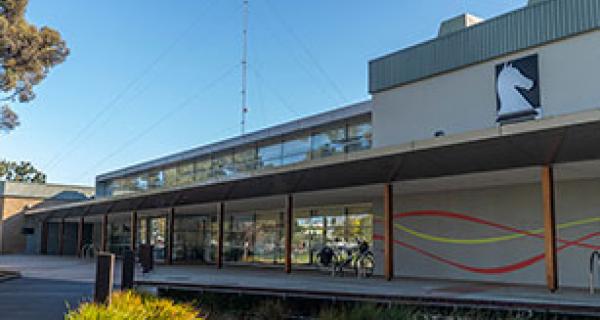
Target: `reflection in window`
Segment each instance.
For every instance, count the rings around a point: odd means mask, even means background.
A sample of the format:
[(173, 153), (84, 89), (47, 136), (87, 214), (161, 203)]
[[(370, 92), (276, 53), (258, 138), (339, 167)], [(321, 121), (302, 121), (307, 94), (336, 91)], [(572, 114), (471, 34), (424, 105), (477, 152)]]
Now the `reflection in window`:
[(148, 188), (151, 189), (155, 189), (162, 188), (165, 184), (165, 176), (163, 171), (156, 171), (148, 174)]
[(140, 191), (144, 191), (148, 189), (148, 176), (144, 174), (140, 176), (139, 175), (136, 179), (135, 177), (135, 188)]
[(306, 210), (298, 210), (294, 212), (294, 220), (292, 244), (292, 262), (296, 264), (308, 264), (310, 265), (316, 263), (316, 255), (322, 247), (324, 243), (323, 238), (324, 233), (323, 232), (324, 221), (323, 217), (318, 217), (312, 216), (312, 211)]
[(174, 244), (173, 257), (175, 261), (182, 261), (190, 263), (200, 263), (209, 264), (215, 262), (217, 241), (217, 224), (215, 215), (207, 215), (205, 216), (178, 216), (175, 218), (174, 231)]
[(345, 128), (336, 128), (314, 134), (312, 137), (312, 152), (313, 158), (321, 158), (326, 157), (344, 152), (344, 147), (346, 138), (345, 135)]
[(284, 240), (282, 220), (283, 220), (283, 212), (272, 212), (258, 213), (255, 218), (256, 224), (255, 230), (256, 229), (253, 261), (256, 263), (272, 264), (283, 263), (284, 257)]
[(308, 160), (310, 159), (310, 138), (307, 134), (307, 136), (295, 138), (288, 140), (283, 143), (283, 165), (288, 165)]
[(164, 174), (165, 186), (168, 187), (173, 187), (177, 186), (177, 176), (176, 167), (172, 167), (164, 170)]
[(235, 172), (233, 165), (233, 154), (222, 154), (215, 157), (212, 162), (212, 177), (225, 177), (234, 176)]
[(259, 167), (264, 168), (278, 167), (282, 165), (282, 145), (279, 143), (274, 144), (262, 146), (258, 148), (258, 163)]
[(177, 174), (177, 184), (180, 185), (189, 185), (193, 183), (194, 181), (194, 164), (190, 162), (178, 165), (176, 170)]
[(354, 124), (350, 124), (348, 127), (347, 152), (351, 152), (363, 150), (370, 149), (372, 144), (372, 127), (370, 122), (364, 122), (362, 123)]
[(212, 162), (210, 158), (205, 158), (195, 163), (195, 181), (198, 182), (203, 182), (209, 180), (211, 176), (211, 172)]
[(233, 262), (253, 262), (254, 250), (255, 226), (254, 215), (229, 214), (224, 221), (224, 244), (223, 248), (224, 254), (224, 261)]
[(256, 169), (256, 163), (257, 151), (255, 147), (244, 149), (236, 150), (234, 154), (234, 163), (236, 172), (242, 172), (240, 173), (248, 172), (252, 171)]

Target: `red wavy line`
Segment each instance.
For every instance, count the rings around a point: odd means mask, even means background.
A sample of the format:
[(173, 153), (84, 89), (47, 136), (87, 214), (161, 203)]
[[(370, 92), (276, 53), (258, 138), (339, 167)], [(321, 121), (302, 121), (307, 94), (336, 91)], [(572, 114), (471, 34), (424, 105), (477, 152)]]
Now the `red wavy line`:
[[(407, 243), (396, 240), (394, 240), (394, 243), (414, 251), (438, 261), (455, 267), (459, 269), (475, 273), (484, 274), (501, 274), (513, 272), (530, 266), (544, 259), (545, 254), (540, 254), (528, 259), (516, 263), (498, 267), (491, 267), (487, 268), (475, 267), (470, 266), (453, 261), (432, 253)], [(580, 238), (574, 241), (570, 241), (566, 244), (561, 245), (556, 252), (560, 252), (572, 246), (580, 245), (582, 241), (588, 240), (594, 237), (600, 236), (600, 232), (595, 232)], [(374, 236), (374, 240), (384, 240), (383, 236), (375, 234)]]
[[(502, 230), (520, 234), (534, 238), (543, 239), (543, 236), (539, 234), (535, 234), (530, 232), (505, 225), (474, 217), (463, 214), (444, 211), (430, 210), (426, 210), (422, 211), (417, 211), (393, 214), (395, 219), (400, 219), (408, 217), (423, 216), (436, 216), (450, 218), (467, 221), (475, 223), (490, 226)], [(594, 250), (600, 250), (600, 246), (596, 246), (584, 243), (575, 242), (557, 237), (557, 242), (564, 244), (572, 244), (578, 247)], [(375, 220), (380, 222), (380, 218)]]

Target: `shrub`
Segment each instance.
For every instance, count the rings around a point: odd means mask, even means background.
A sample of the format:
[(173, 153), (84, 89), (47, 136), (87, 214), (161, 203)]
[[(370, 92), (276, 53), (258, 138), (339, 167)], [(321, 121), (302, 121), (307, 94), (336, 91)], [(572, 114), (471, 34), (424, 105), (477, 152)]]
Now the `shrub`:
[(108, 305), (92, 303), (84, 303), (76, 310), (70, 311), (65, 317), (66, 320), (102, 320), (106, 319), (115, 320), (189, 320), (203, 319), (199, 316), (199, 312), (190, 305), (186, 304), (177, 304), (168, 299), (158, 298), (148, 295), (144, 295), (130, 291), (125, 292), (117, 292), (112, 295), (112, 304)]

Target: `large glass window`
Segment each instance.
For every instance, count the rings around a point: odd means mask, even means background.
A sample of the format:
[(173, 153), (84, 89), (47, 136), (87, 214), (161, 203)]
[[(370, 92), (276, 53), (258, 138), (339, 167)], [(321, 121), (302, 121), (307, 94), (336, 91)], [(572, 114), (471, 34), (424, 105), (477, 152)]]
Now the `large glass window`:
[(199, 182), (203, 182), (210, 179), (211, 175), (211, 172), (212, 162), (210, 158), (204, 158), (195, 163), (195, 181)]
[(264, 168), (268, 168), (277, 167), (282, 165), (282, 143), (274, 143), (276, 144), (263, 145), (258, 148), (258, 163), (259, 167)]
[(171, 167), (164, 170), (164, 174), (165, 186), (168, 187), (173, 187), (177, 186), (177, 176), (176, 167)]
[(227, 154), (222, 154), (215, 156), (212, 162), (212, 177), (225, 177), (234, 176), (235, 172), (233, 165), (233, 156), (232, 152)]
[(353, 123), (348, 125), (347, 151), (351, 152), (363, 150), (370, 149), (372, 144), (372, 126), (370, 121), (367, 121), (359, 123)]
[(343, 153), (345, 149), (346, 131), (344, 127), (337, 128), (330, 129), (317, 133), (312, 136), (312, 154), (313, 158), (321, 158), (331, 156), (331, 155)]
[(254, 254), (253, 261), (256, 263), (272, 264), (283, 263), (284, 255), (284, 243), (283, 226), (282, 222), (283, 216), (282, 212), (275, 211), (273, 212), (264, 212), (256, 214), (255, 226), (255, 235)]
[(109, 251), (119, 256), (123, 254), (125, 250), (129, 249), (130, 245), (130, 221), (128, 217), (122, 216), (116, 216), (112, 217), (107, 229), (108, 237), (108, 241)]
[(252, 171), (256, 169), (257, 157), (257, 151), (255, 147), (251, 147), (251, 148), (236, 150), (234, 154), (234, 160), (235, 168), (236, 172), (242, 173)]
[(147, 174), (143, 174), (141, 175), (136, 177), (135, 180), (135, 189), (139, 191), (143, 191), (148, 190), (149, 185), (148, 180), (148, 176)]
[(229, 214), (224, 221), (224, 244), (223, 248), (224, 254), (224, 261), (233, 262), (253, 262), (255, 238), (255, 214)]
[(296, 264), (312, 264), (316, 263), (316, 256), (318, 252), (322, 247), (324, 243), (324, 231), (323, 233), (324, 219), (320, 216), (314, 216), (312, 210), (298, 210), (294, 212), (294, 218), (292, 246), (292, 262)]
[(189, 163), (184, 163), (177, 166), (176, 170), (177, 178), (177, 184), (180, 185), (189, 185), (193, 183), (194, 181), (194, 164), (191, 162), (187, 162)]
[(307, 134), (306, 136), (295, 137), (285, 141), (283, 144), (283, 165), (288, 165), (305, 161), (310, 159), (310, 151), (311, 147), (310, 142), (310, 138)]
[(217, 227), (216, 222), (216, 216), (212, 215), (205, 215), (201, 216), (176, 216), (174, 227), (174, 244), (173, 257), (175, 261), (184, 261), (188, 263), (213, 263), (215, 260)]
[(161, 169), (160, 171), (155, 171), (148, 174), (148, 188), (151, 189), (156, 189), (161, 188), (165, 186), (165, 177), (164, 173)]

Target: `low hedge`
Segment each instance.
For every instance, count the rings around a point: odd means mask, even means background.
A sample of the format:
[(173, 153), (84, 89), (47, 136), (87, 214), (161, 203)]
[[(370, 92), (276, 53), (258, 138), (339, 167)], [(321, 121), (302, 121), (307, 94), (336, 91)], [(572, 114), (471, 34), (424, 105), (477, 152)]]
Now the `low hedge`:
[(91, 303), (85, 303), (80, 305), (78, 309), (70, 311), (65, 317), (65, 320), (103, 320), (105, 319), (116, 320), (192, 320), (203, 319), (195, 308), (189, 304), (176, 303), (169, 299), (159, 298), (149, 295), (140, 294), (132, 291), (116, 292), (112, 294), (112, 301), (110, 305)]

